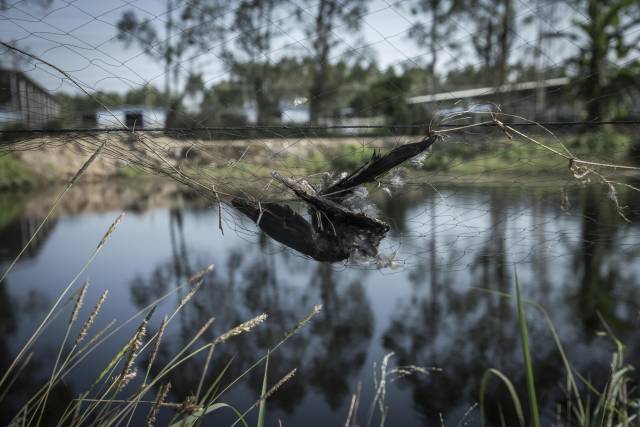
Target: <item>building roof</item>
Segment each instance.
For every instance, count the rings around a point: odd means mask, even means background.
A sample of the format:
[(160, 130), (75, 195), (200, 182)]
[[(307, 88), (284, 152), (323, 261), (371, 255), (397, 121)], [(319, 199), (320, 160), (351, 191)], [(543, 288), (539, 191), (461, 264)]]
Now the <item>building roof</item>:
[(443, 92), (435, 94), (412, 97), (407, 99), (407, 104), (415, 104), (472, 98), (481, 97), (499, 93), (506, 93), (526, 90), (530, 90), (542, 87), (545, 88), (562, 86), (567, 85), (571, 80), (567, 77), (561, 77), (538, 81), (532, 81), (507, 84), (499, 86), (478, 88), (455, 91)]
[(165, 113), (167, 108), (149, 106), (139, 105), (130, 105), (126, 104), (124, 105), (114, 106), (109, 108), (108, 110), (104, 108), (98, 108), (96, 111), (97, 114), (105, 114), (109, 115), (111, 111), (111, 113), (130, 112), (144, 112)]
[(51, 93), (51, 91), (45, 88), (36, 82), (29, 76), (23, 72), (19, 70), (4, 68), (0, 67), (0, 75), (5, 74), (14, 74), (19, 76), (28, 82), (42, 93), (53, 101), (57, 102), (56, 98)]

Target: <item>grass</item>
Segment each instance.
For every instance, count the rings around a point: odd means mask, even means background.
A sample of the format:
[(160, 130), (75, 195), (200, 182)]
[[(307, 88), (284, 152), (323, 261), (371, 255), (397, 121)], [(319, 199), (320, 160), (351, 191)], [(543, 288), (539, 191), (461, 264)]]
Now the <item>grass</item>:
[(6, 189), (17, 188), (31, 187), (39, 183), (39, 180), (37, 174), (29, 168), (21, 161), (12, 154), (0, 154), (0, 190)]
[[(491, 175), (495, 176), (514, 175), (564, 176), (568, 173), (568, 164), (566, 160), (534, 144), (521, 140), (510, 140), (502, 135), (478, 136), (468, 136), (463, 140), (447, 139), (435, 145), (420, 169), (429, 173), (437, 172), (452, 174), (457, 176), (476, 175)], [(319, 146), (308, 155), (303, 157), (291, 155), (285, 155), (279, 168), (283, 168), (297, 176), (302, 176), (326, 172), (337, 173), (354, 170), (366, 162), (376, 150), (372, 146), (343, 142), (333, 146), (327, 145)], [(633, 143), (632, 138), (625, 134), (608, 131), (602, 131), (594, 133), (574, 134), (561, 140), (572, 153), (581, 158), (588, 159), (596, 157), (600, 160), (622, 164), (629, 164)], [(246, 178), (249, 174), (259, 178), (268, 177), (273, 167), (252, 164), (250, 159), (245, 159), (246, 163), (242, 166), (230, 168), (211, 168), (212, 177)], [(542, 142), (551, 147), (562, 150), (558, 141), (546, 134), (537, 138)], [(414, 165), (408, 169), (417, 169)]]
[[(523, 356), (523, 375), (526, 380), (526, 388), (529, 405), (529, 420), (525, 420), (521, 399), (511, 381), (505, 374), (494, 368), (488, 368), (483, 375), (480, 391), (480, 415), (483, 426), (485, 422), (486, 401), (485, 397), (488, 380), (492, 376), (498, 377), (508, 390), (520, 425), (530, 425), (536, 427), (541, 426), (541, 413), (537, 400), (537, 393), (535, 383), (535, 372), (532, 361), (532, 353), (529, 344), (528, 330), (525, 311), (527, 304), (535, 307), (543, 316), (563, 363), (566, 375), (565, 388), (567, 399), (564, 419), (555, 420), (561, 425), (577, 425), (583, 427), (602, 426), (631, 426), (640, 425), (640, 396), (635, 388), (628, 388), (632, 381), (631, 373), (633, 369), (625, 360), (625, 346), (614, 334), (601, 316), (599, 317), (606, 332), (602, 333), (610, 338), (616, 346), (611, 358), (609, 377), (603, 389), (599, 389), (590, 381), (578, 373), (570, 363), (553, 322), (543, 307), (534, 302), (523, 299), (520, 284), (516, 274), (515, 281), (515, 296), (517, 321)], [(506, 298), (514, 298), (509, 294), (486, 290), (488, 292)], [(502, 410), (499, 408), (503, 425), (507, 425), (502, 416)]]
[(116, 178), (134, 179), (142, 177), (146, 175), (144, 171), (137, 167), (133, 165), (126, 165), (117, 169), (116, 174)]
[[(204, 276), (212, 271), (212, 266), (206, 268), (182, 285), (162, 296), (116, 327), (111, 323), (101, 330), (90, 333), (92, 325), (107, 297), (106, 293), (97, 301), (90, 315), (81, 324), (77, 315), (86, 295), (87, 283), (74, 290), (76, 282), (107, 243), (121, 221), (121, 215), (107, 231), (81, 269), (68, 284), (39, 325), (0, 378), (0, 404), (11, 395), (11, 387), (30, 359), (30, 354), (38, 338), (43, 335), (55, 319), (67, 313), (69, 319), (64, 337), (59, 347), (50, 377), (15, 414), (11, 425), (42, 425), (44, 415), (48, 408), (48, 398), (53, 388), (61, 383), (87, 358), (124, 327), (138, 319), (139, 327), (107, 364), (91, 385), (63, 409), (58, 425), (72, 426), (89, 425), (109, 426), (131, 424), (137, 408), (147, 412), (146, 425), (153, 426), (161, 409), (174, 410), (173, 424), (191, 426), (200, 425), (206, 416), (230, 406), (220, 401), (222, 395), (248, 373), (264, 363), (265, 377), (259, 399), (259, 426), (264, 424), (267, 397), (274, 391), (267, 391), (266, 377), (269, 353), (275, 351), (315, 317), (322, 308), (317, 306), (290, 330), (248, 369), (225, 386), (221, 386), (226, 367), (209, 384), (203, 383), (212, 358), (213, 349), (235, 336), (249, 332), (267, 320), (265, 313), (238, 325), (205, 344), (199, 344), (204, 334), (210, 329), (213, 319), (209, 319), (175, 355), (163, 366), (153, 366), (165, 329), (183, 308), (191, 302), (201, 286)], [(166, 402), (170, 386), (168, 375), (180, 369), (185, 362), (207, 351), (208, 356), (203, 367), (202, 383), (193, 397), (185, 402)], [(161, 302), (177, 292), (187, 291), (174, 311), (166, 316), (157, 332), (148, 336), (149, 322)], [(144, 353), (150, 354), (150, 361), (142, 381), (135, 382), (137, 362)], [(247, 426), (246, 418), (255, 406), (242, 413), (234, 409), (240, 423)], [(73, 340), (70, 331), (80, 322), (78, 337)], [(154, 389), (158, 390), (154, 398), (149, 399)], [(281, 386), (290, 376), (276, 385)]]
[[(434, 147), (433, 152), (423, 165), (426, 171), (444, 171), (461, 175), (489, 173), (496, 175), (517, 173), (538, 174), (567, 174), (567, 161), (531, 143), (520, 140), (510, 140), (502, 136), (488, 140), (484, 137), (479, 138), (478, 142), (468, 139), (463, 141), (451, 140)], [(573, 135), (562, 139), (563, 144), (576, 156), (586, 159), (597, 157), (601, 161), (607, 161), (625, 165), (629, 165), (629, 154), (632, 150), (634, 140), (629, 135), (610, 131), (598, 132)], [(536, 138), (546, 145), (562, 151), (558, 141), (547, 135)]]
[(540, 427), (540, 417), (535, 386), (535, 383), (530, 351), (529, 348), (529, 342), (525, 311), (523, 301), (521, 295), (521, 288), (516, 274), (515, 280), (516, 286), (516, 296), (518, 319), (518, 324), (520, 333), (525, 370), (527, 387), (527, 392), (529, 399), (529, 403), (531, 418), (531, 424), (535, 427)]
[[(569, 172), (566, 160), (531, 143), (521, 140), (510, 140), (501, 134), (485, 135), (466, 135), (461, 139), (451, 138), (437, 143), (420, 169), (431, 174), (435, 172), (451, 174), (463, 178), (467, 176), (492, 176), (496, 177), (510, 175), (566, 176)], [(353, 170), (365, 163), (374, 152), (374, 148), (369, 145), (335, 139), (335, 144), (319, 144), (306, 151), (285, 151), (273, 156), (273, 164), (265, 163), (265, 152), (253, 150), (241, 157), (242, 161), (208, 166), (196, 165), (185, 162), (179, 166), (190, 176), (229, 183), (241, 182), (263, 187), (273, 169), (278, 169), (290, 175), (305, 176), (327, 172), (336, 174)], [(572, 134), (562, 138), (562, 142), (578, 157), (586, 159), (597, 157), (600, 161), (628, 164), (634, 159), (640, 158), (638, 144), (628, 135), (611, 131), (601, 131), (593, 133)], [(40, 184), (37, 173), (10, 153), (0, 156), (0, 188), (34, 186)], [(114, 176), (118, 178), (137, 179), (149, 173), (144, 168), (133, 165), (116, 168)], [(559, 142), (548, 135), (537, 136), (544, 143), (562, 152)], [(417, 166), (407, 166), (411, 170)]]

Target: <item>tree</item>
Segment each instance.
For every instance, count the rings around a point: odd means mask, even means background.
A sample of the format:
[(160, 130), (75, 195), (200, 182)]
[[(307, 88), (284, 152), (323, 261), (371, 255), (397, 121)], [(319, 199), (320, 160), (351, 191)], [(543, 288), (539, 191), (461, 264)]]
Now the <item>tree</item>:
[(200, 121), (202, 125), (209, 126), (222, 125), (239, 126), (247, 124), (243, 112), (243, 90), (242, 83), (236, 80), (225, 80), (214, 85), (205, 91), (200, 107)]
[[(126, 47), (136, 44), (142, 49), (146, 55), (164, 65), (165, 95), (169, 99), (166, 126), (171, 127), (175, 119), (180, 105), (188, 89), (193, 89), (194, 80), (198, 79), (197, 75), (190, 71), (184, 82), (184, 86), (180, 88), (184, 68), (181, 60), (190, 54), (190, 62), (196, 54), (211, 49), (213, 42), (222, 38), (222, 26), (220, 21), (224, 7), (223, 0), (188, 0), (179, 6), (174, 0), (166, 0), (166, 8), (164, 30), (162, 34), (155, 21), (148, 18), (140, 19), (133, 10), (125, 11), (117, 24), (118, 30), (117, 38), (124, 43)], [(176, 15), (180, 18), (181, 25), (175, 22)]]
[(481, 0), (469, 2), (465, 9), (475, 26), (474, 36), (471, 41), (476, 54), (482, 62), (487, 76), (489, 76), (485, 84), (499, 85), (507, 82), (508, 78), (510, 54), (513, 41), (512, 34), (515, 34), (516, 23), (512, 0)]
[(412, 25), (409, 32), (409, 37), (413, 39), (419, 46), (425, 46), (429, 52), (429, 56), (428, 71), (430, 75), (429, 80), (429, 91), (433, 93), (437, 92), (437, 65), (439, 57), (439, 52), (444, 46), (455, 49), (456, 45), (448, 42), (455, 29), (455, 25), (453, 21), (454, 16), (460, 12), (462, 4), (459, 0), (416, 0), (411, 6), (411, 14), (424, 17), (429, 23), (419, 22)]
[[(27, 57), (24, 55), (13, 50), (9, 49), (2, 48), (2, 55), (0, 55), (0, 67), (5, 68), (16, 70), (20, 70), (32, 61), (32, 59)], [(16, 40), (12, 40), (8, 43), (13, 46), (18, 47), (22, 50), (26, 52), (31, 53), (29, 47), (23, 47), (18, 44)]]
[[(24, 0), (18, 3), (22, 5), (27, 4), (33, 4), (39, 6), (43, 9), (47, 9), (53, 2), (53, 0)], [(0, 0), (0, 11), (4, 11), (9, 9), (14, 6), (17, 2), (9, 2), (6, 0)]]
[[(229, 81), (219, 83), (208, 92), (202, 106), (202, 111), (206, 110), (215, 116), (214, 120), (228, 118), (237, 123), (239, 114), (247, 113), (245, 100), (247, 97), (253, 100), (260, 99), (260, 116), (259, 123), (264, 123), (282, 120), (287, 121), (287, 117), (281, 117), (281, 103), (294, 104), (299, 101), (300, 95), (307, 92), (309, 83), (309, 65), (307, 61), (295, 57), (287, 56), (280, 59), (276, 62), (236, 62), (231, 70), (231, 77)], [(251, 86), (253, 90), (247, 95), (247, 83), (255, 82), (258, 77), (263, 84), (262, 90), (256, 92), (257, 86)], [(213, 102), (216, 106), (204, 105)], [(291, 76), (297, 76), (293, 80)]]
[(410, 113), (409, 108), (406, 102), (406, 97), (411, 86), (411, 81), (408, 74), (401, 75), (397, 75), (391, 66), (385, 73), (367, 89), (360, 92), (351, 102), (349, 106), (361, 116), (367, 116), (384, 115), (389, 123), (406, 123), (410, 121)]
[(78, 124), (91, 126), (95, 126), (95, 123), (83, 123), (85, 114), (101, 110), (103, 105), (121, 105), (124, 101), (122, 96), (116, 92), (110, 92), (98, 91), (89, 96), (82, 94), (71, 95), (63, 92), (55, 93), (56, 100), (60, 106), (60, 112), (59, 121), (65, 126), (77, 126)]
[(275, 36), (274, 29), (276, 25), (276, 17), (284, 0), (243, 0), (238, 2), (235, 11), (231, 30), (238, 32), (234, 42), (241, 51), (225, 51), (225, 56), (232, 71), (239, 75), (250, 88), (256, 108), (256, 122), (264, 124), (279, 118), (278, 101), (270, 98), (271, 80), (269, 73), (271, 50)]
[(147, 85), (138, 89), (134, 89), (127, 92), (124, 99), (124, 102), (129, 105), (143, 105), (153, 107), (162, 107), (168, 105), (170, 101), (166, 93), (151, 85)]
[(552, 51), (553, 39), (546, 36), (549, 27), (553, 28), (560, 23), (562, 16), (559, 12), (559, 2), (551, 0), (535, 0), (530, 10), (525, 15), (522, 21), (523, 26), (528, 26), (536, 35), (536, 40), (532, 47), (523, 49), (532, 54), (532, 60), (529, 64), (523, 59), (515, 65), (516, 81), (537, 81), (535, 115), (530, 119), (541, 120), (546, 119), (546, 89), (540, 83), (551, 77), (566, 76), (566, 70), (554, 61)]
[[(573, 61), (578, 67), (581, 93), (587, 103), (588, 120), (605, 120), (617, 105), (621, 105), (622, 90), (632, 87), (639, 88), (638, 81), (640, 65), (637, 59), (622, 65), (614, 63), (626, 59), (634, 52), (639, 52), (640, 35), (637, 34), (640, 27), (640, 3), (636, 0), (569, 0), (568, 4), (580, 13), (576, 14), (585, 18), (574, 23), (576, 31), (559, 34), (575, 41), (582, 41), (579, 51)], [(615, 99), (611, 96), (616, 93), (621, 94)]]
[(305, 32), (312, 41), (311, 52), (312, 63), (311, 72), (311, 84), (309, 90), (310, 123), (316, 124), (321, 116), (329, 112), (332, 98), (336, 95), (340, 87), (339, 82), (331, 79), (330, 71), (330, 60), (332, 51), (343, 41), (337, 36), (335, 30), (337, 26), (341, 26), (352, 32), (359, 31), (361, 24), (361, 16), (366, 13), (368, 0), (320, 0), (317, 4), (315, 15), (300, 8), (297, 9), (297, 14), (305, 23)]

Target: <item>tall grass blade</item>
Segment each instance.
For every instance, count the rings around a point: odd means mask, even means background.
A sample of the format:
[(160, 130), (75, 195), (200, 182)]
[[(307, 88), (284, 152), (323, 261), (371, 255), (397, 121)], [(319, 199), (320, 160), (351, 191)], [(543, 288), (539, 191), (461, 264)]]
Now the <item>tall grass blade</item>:
[(505, 385), (512, 399), (520, 427), (525, 427), (524, 415), (521, 403), (514, 386), (508, 378), (501, 372), (493, 368), (489, 368), (484, 372), (481, 383), (480, 392), (480, 410), (481, 426), (485, 426), (485, 393), (490, 374), (492, 374), (499, 378)]
[(521, 291), (519, 281), (516, 272), (515, 276), (516, 288), (516, 298), (518, 317), (518, 322), (520, 333), (524, 362), (531, 417), (531, 421), (534, 427), (540, 427), (540, 419), (535, 386), (534, 377), (528, 339), (528, 333), (525, 314), (524, 304), (521, 295)]
[(124, 213), (122, 213), (115, 221), (104, 236), (99, 244), (88, 259), (68, 284), (56, 300), (45, 317), (35, 331), (27, 341), (4, 373), (0, 380), (0, 386), (2, 386), (10, 373), (15, 367), (20, 360), (29, 349), (53, 316), (66, 295), (88, 268), (100, 252), (100, 251), (117, 226), (122, 220)]
[(190, 415), (186, 418), (170, 425), (169, 427), (179, 427), (192, 426), (202, 417), (217, 410), (227, 408), (231, 409), (235, 414), (238, 418), (236, 419), (241, 422), (245, 426), (243, 427), (248, 427), (248, 425), (244, 419), (243, 415), (234, 407), (230, 405), (225, 403), (219, 402), (220, 403), (215, 403), (209, 406), (205, 409), (197, 411)]
[[(589, 404), (584, 404), (578, 386), (577, 378), (589, 388), (589, 390), (599, 396), (601, 394), (589, 381), (574, 370), (570, 363), (564, 347), (561, 342), (559, 334), (549, 314), (542, 305), (534, 301), (523, 299), (523, 302), (532, 306), (539, 310), (543, 315), (548, 328), (552, 336), (565, 368), (569, 385), (568, 389), (569, 393), (574, 395), (575, 399), (572, 400), (572, 404), (576, 405), (573, 411), (578, 420), (578, 425), (583, 426), (590, 426), (588, 411)], [(478, 290), (504, 298), (513, 298), (512, 294), (481, 288), (477, 288)]]
[(264, 427), (265, 420), (266, 406), (266, 399), (267, 387), (268, 373), (269, 357), (268, 353), (266, 358), (264, 375), (263, 379), (261, 395), (260, 400), (258, 418), (257, 423), (257, 427)]

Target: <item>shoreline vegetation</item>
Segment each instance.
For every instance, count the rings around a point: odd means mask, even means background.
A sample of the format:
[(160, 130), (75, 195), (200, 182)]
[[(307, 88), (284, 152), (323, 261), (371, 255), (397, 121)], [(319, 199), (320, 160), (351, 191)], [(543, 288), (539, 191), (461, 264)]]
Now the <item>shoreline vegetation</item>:
[[(368, 159), (376, 149), (384, 151), (398, 144), (413, 141), (416, 136), (386, 138), (319, 138), (312, 140), (261, 140), (253, 145), (250, 141), (228, 141), (202, 142), (198, 150), (187, 153), (193, 142), (164, 138), (160, 141), (165, 147), (172, 143), (170, 160), (181, 167), (204, 169), (211, 177), (223, 177), (230, 180), (251, 176), (257, 180), (267, 179), (274, 168), (285, 167), (288, 173), (303, 176), (327, 172), (338, 173), (355, 167)], [(455, 176), (464, 182), (486, 181), (487, 176), (512, 176), (517, 175), (566, 177), (570, 174), (566, 160), (547, 152), (532, 144), (510, 140), (503, 136), (470, 135), (462, 139), (454, 138), (438, 143), (423, 162), (406, 165), (411, 174), (424, 172), (431, 176)], [(50, 148), (42, 148), (50, 141), (45, 140), (41, 147), (33, 150), (6, 153), (0, 157), (0, 190), (41, 188), (56, 182), (66, 182), (77, 170), (83, 157), (71, 154), (85, 154), (78, 148), (55, 141)], [(560, 139), (574, 154), (585, 158), (596, 157), (602, 161), (625, 165), (637, 163), (640, 159), (640, 143), (627, 134), (610, 131), (576, 134)], [(141, 178), (149, 175), (122, 159), (105, 159), (97, 162), (87, 173), (84, 179), (88, 181), (102, 181), (115, 178)], [(544, 143), (560, 148), (559, 141), (547, 136)], [(215, 159), (237, 159), (233, 161), (221, 162)], [(124, 144), (120, 139), (113, 143)], [(139, 149), (131, 145), (130, 150)]]

